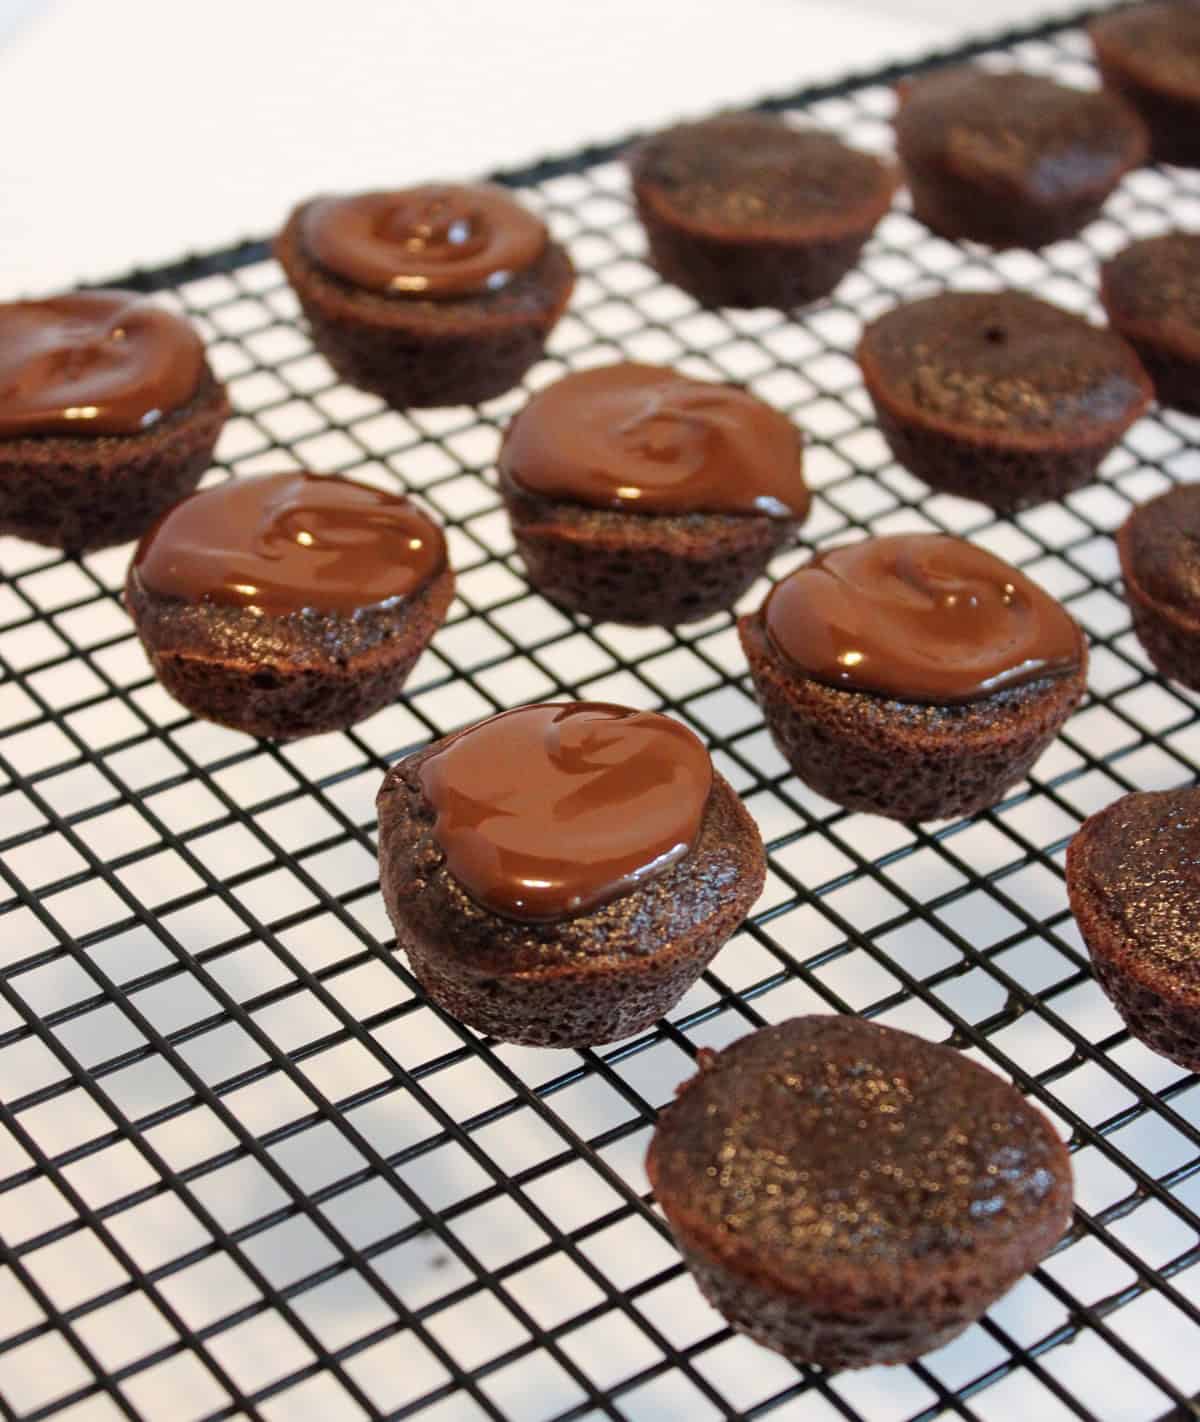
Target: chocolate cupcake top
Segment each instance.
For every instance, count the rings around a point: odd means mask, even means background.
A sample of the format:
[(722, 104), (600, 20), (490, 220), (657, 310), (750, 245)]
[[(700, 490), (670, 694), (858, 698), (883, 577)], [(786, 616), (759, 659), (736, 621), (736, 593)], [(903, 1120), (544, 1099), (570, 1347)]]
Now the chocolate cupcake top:
[(1114, 325), (1135, 339), (1143, 334), (1178, 348), (1184, 355), (1195, 356), (1200, 350), (1200, 234), (1172, 232), (1131, 244), (1101, 268), (1101, 298)]
[(547, 246), (548, 234), (545, 224), (496, 185), (427, 184), (413, 188), (317, 198), (303, 210), (301, 237), (312, 259), (325, 270), (359, 287), (393, 296), (438, 300), (480, 295), (503, 289), (515, 275), (534, 266)]
[(964, 178), (1048, 202), (1110, 188), (1127, 169), (1144, 160), (1148, 140), (1142, 123), (1122, 100), (1106, 92), (1083, 92), (1042, 77), (1018, 72), (993, 73), (971, 65), (940, 70), (902, 84), (895, 125), (899, 151), (906, 162), (937, 164)]
[(1200, 99), (1200, 7), (1191, 0), (1165, 0), (1165, 2), (1136, 5), (1099, 18), (1090, 24), (1089, 32), (1096, 46), (1106, 56), (1119, 57), (1122, 68), (1149, 88), (1166, 91), (1181, 99)]
[(501, 916), (534, 923), (574, 917), (629, 893), (684, 859), (696, 842), (713, 782), (708, 750), (689, 729), (667, 717), (606, 704), (578, 702), (520, 707), (472, 726), (435, 748), (420, 764), (420, 786), (436, 817), (433, 832), (451, 874), (476, 902)]
[(1070, 1208), (1070, 1173), (1065, 1150), (1050, 1126), (1011, 1086), (951, 1048), (854, 1018), (810, 1015), (751, 1033), (720, 1053), (701, 1053), (700, 1069), (661, 1116), (648, 1161), (656, 1195), (672, 1202), (671, 1218), (691, 1243), (700, 1235), (714, 1249), (753, 1258), (771, 1277), (787, 1282), (838, 1265), (897, 1265), (1013, 1246), (1023, 1251), (1040, 1235), (1043, 1249), (1066, 1226)]
[(295, 472), (231, 480), (191, 495), (169, 510), (141, 540), (134, 556), (133, 574), (147, 590), (166, 597), (281, 616), (309, 611), (344, 615), (395, 604), (429, 583), (446, 565), (445, 541), (439, 528), (404, 497), (341, 478)]
[(826, 685), (879, 694), (902, 701), (947, 705), (981, 700), (1000, 690), (1079, 670), (1086, 646), (1082, 630), (1057, 601), (1012, 566), (977, 546), (944, 534), (904, 534), (876, 538), (820, 553), (774, 588), (764, 608), (767, 635), (775, 648), (800, 674)]
[(1138, 964), (1162, 989), (1167, 985), (1193, 995), (1200, 992), (1200, 789), (1182, 788), (1177, 790), (1129, 793), (1089, 819), (1072, 846), (1070, 861), (1072, 896), (1081, 895), (1099, 907), (1122, 935), (1121, 955)]
[(1045, 302), (1014, 291), (992, 293), (947, 292), (895, 308), (871, 324), (864, 333), (857, 355), (869, 382), (883, 383), (890, 398), (928, 422), (1016, 440), (1041, 440), (1091, 435), (1099, 428), (1127, 423), (1149, 403), (1152, 387), (1135, 354), (1120, 337)]
[(188, 403), (198, 390), (205, 367), (202, 342), (187, 322), (133, 291), (95, 290), (69, 293), (39, 301), (0, 304), (0, 438), (54, 434), (87, 435), (136, 434), (157, 424), (164, 416)]
[(849, 147), (831, 134), (815, 129), (798, 129), (768, 114), (742, 113), (676, 126), (643, 140), (630, 155), (631, 172), (638, 187), (658, 189), (678, 219), (750, 238), (780, 236), (795, 232), (810, 236), (842, 231), (848, 220), (860, 225), (865, 208), (881, 214), (889, 204), (895, 184), (891, 171), (880, 160)]
[(1134, 510), (1120, 531), (1119, 539), (1126, 575), (1133, 578), (1142, 592), (1159, 603), (1194, 617), (1200, 617), (1200, 486), (1184, 485), (1167, 491)]
[(498, 460), (501, 473), (526, 492), (589, 506), (649, 514), (711, 513), (762, 514), (781, 519), (803, 519), (811, 499), (802, 474), (802, 436), (787, 418), (741, 388), (693, 380), (669, 369), (633, 363), (623, 363), (571, 374), (535, 395), (508, 427)]

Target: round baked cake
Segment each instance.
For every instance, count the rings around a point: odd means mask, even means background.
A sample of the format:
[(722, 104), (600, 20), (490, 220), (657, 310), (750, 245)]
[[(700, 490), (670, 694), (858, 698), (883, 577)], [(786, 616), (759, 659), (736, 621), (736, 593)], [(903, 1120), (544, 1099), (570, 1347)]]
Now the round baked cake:
[(1200, 233), (1171, 232), (1131, 244), (1102, 266), (1100, 296), (1112, 327), (1130, 343), (1151, 378), (1159, 403), (1200, 415)]
[(1200, 789), (1129, 793), (1085, 821), (1067, 849), (1066, 878), (1070, 902), (1097, 979), (1134, 1036), (1150, 1048), (1191, 1071), (1200, 1070)]
[(1094, 479), (1099, 465), (1127, 429), (1150, 405), (1154, 388), (1133, 351), (1118, 335), (1016, 290), (1000, 292), (947, 292), (893, 308), (866, 328), (856, 353), (882, 432), (897, 460), (935, 489), (980, 501), (1002, 514), (1061, 496)]
[(1111, 92), (1083, 92), (1040, 76), (1016, 72), (997, 73), (969, 65), (942, 69), (901, 83), (895, 126), (897, 149), (906, 175), (916, 217), (935, 232), (951, 240), (970, 239), (996, 248), (1039, 247), (1074, 235), (1096, 216), (1124, 174), (1146, 161), (1149, 139), (1143, 122), (1128, 104)]
[(1135, 633), (1159, 673), (1193, 689), (1200, 689), (1200, 486), (1185, 485), (1170, 490), (1133, 510), (1118, 532), (1117, 541), (1126, 599), (1130, 608)]
[(797, 128), (768, 113), (739, 113), (676, 126), (642, 140), (629, 155), (636, 209), (647, 234), (652, 262), (662, 276), (710, 306), (793, 308), (826, 296), (857, 261), (863, 245), (889, 207), (897, 181), (893, 170), (879, 159), (849, 147), (833, 135), (811, 127)]
[(259, 736), (289, 739), (353, 725), (395, 699), (420, 655), (445, 617), (455, 588), (441, 530), (408, 499), (352, 480), (297, 472), (232, 480), (192, 495), (167, 512), (140, 541), (127, 577), (124, 599), (155, 674), (169, 694), (198, 716)]
[(317, 347), (344, 381), (377, 394), (395, 408), (476, 404), (511, 389), (542, 354), (547, 336), (565, 310), (574, 282), (574, 269), (564, 248), (551, 240), (544, 222), (496, 185), (428, 184), (413, 188), (321, 197), (299, 204), (275, 242), (275, 252), (297, 296)]
[(738, 629), (767, 728), (796, 775), (823, 796), (845, 807), (913, 821), (969, 815), (996, 803), (1029, 770), (1078, 704), (1086, 689), (1087, 643), (1080, 627), (1057, 601), (1005, 561), (963, 540), (938, 533), (878, 537), (819, 553), (774, 587), (760, 610), (739, 620)]
[(700, 619), (730, 607), (763, 571), (770, 557), (794, 541), (811, 501), (803, 475), (801, 433), (786, 417), (741, 388), (691, 379), (667, 368), (624, 362), (571, 374), (536, 394), (509, 424), (498, 459), (500, 489), (530, 582), (550, 599), (598, 620), (669, 626)]
[(1072, 1185), (1068, 1153), (1048, 1120), (1008, 1084), (954, 1050), (896, 1030), (846, 1017), (809, 1015), (754, 1032), (721, 1052), (701, 1052), (698, 1071), (660, 1116), (646, 1162), (649, 1179), (683, 1256), (702, 1292), (736, 1329), (795, 1361), (832, 1369), (907, 1362), (952, 1340), (1037, 1263), (1066, 1231), (1072, 1212)]
[(378, 796), (381, 887), (398, 942), (430, 999), (465, 1023), (499, 1040), (543, 1046), (581, 1046), (617, 1040), (649, 1027), (676, 1003), (738, 926), (763, 887), (766, 860), (755, 824), (692, 731), (665, 716), (605, 704), (576, 702), (524, 706), (485, 720), (402, 760), (388, 772)]
[(1200, 167), (1200, 7), (1191, 0), (1168, 0), (1164, 3), (1135, 4), (1091, 21), (1088, 31), (1104, 83), (1133, 106), (1149, 128), (1152, 155), (1157, 161)]
[(214, 447), (228, 413), (226, 394), (209, 369), (199, 336), (185, 320), (134, 291), (90, 289), (39, 300), (0, 304), (0, 531), (76, 554), (125, 542), (139, 535), (168, 507), (194, 488), (211, 463)]

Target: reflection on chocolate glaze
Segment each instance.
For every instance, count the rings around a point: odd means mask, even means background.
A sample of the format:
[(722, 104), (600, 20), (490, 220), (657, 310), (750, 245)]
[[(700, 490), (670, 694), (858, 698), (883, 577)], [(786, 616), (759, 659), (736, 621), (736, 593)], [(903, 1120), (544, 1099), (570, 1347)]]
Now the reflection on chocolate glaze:
[(546, 225), (497, 186), (430, 184), (414, 188), (317, 199), (302, 214), (302, 236), (309, 253), (318, 265), (355, 285), (390, 295), (437, 299), (477, 295), (503, 288), (514, 275), (531, 267), (543, 253), (548, 239)]
[(204, 368), (203, 343), (186, 321), (132, 291), (99, 290), (70, 293), (44, 300), (0, 304), (0, 438), (48, 434), (92, 435), (138, 433), (154, 425), (166, 414), (186, 404), (197, 391)]
[(911, 534), (875, 538), (819, 554), (772, 590), (765, 612), (768, 635), (783, 657), (806, 676), (828, 685), (873, 692), (907, 701), (947, 705), (980, 700), (1000, 690), (1079, 668), (1085, 646), (1081, 629), (1060, 604), (1020, 572), (983, 549), (946, 534)]
[(712, 783), (711, 761), (705, 746), (684, 725), (662, 716), (601, 703), (569, 703), (527, 706), (490, 718), (453, 737), (421, 763), (421, 789), (436, 813), (435, 836), (446, 855), (448, 870), (472, 898), (498, 915), (539, 923), (575, 916), (629, 893), (683, 858), (696, 843)]
[(334, 476), (286, 473), (230, 481), (189, 496), (167, 512), (140, 542), (134, 560), (135, 573), (145, 587), (161, 595), (255, 609), (273, 616), (303, 611), (351, 613), (411, 595), (441, 571), (447, 560), (442, 532), (406, 498)]
[(669, 369), (630, 362), (571, 374), (535, 395), (509, 426), (499, 457), (499, 468), (517, 487), (535, 494), (598, 507), (648, 513), (759, 513), (782, 519), (803, 519), (811, 499), (802, 475), (801, 434), (784, 415), (737, 387), (693, 380)]

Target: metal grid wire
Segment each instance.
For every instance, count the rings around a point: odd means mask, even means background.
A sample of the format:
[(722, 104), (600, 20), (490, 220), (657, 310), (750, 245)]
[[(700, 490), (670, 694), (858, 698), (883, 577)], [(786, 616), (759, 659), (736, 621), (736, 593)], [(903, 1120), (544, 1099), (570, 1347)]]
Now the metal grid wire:
[[(1128, 627), (1111, 535), (1132, 504), (1200, 471), (1200, 421), (1159, 413), (1135, 426), (1093, 487), (1008, 521), (927, 489), (888, 458), (850, 355), (861, 323), (897, 301), (940, 288), (1014, 284), (1093, 315), (1097, 261), (1136, 235), (1200, 223), (1200, 174), (1146, 169), (1132, 176), (1082, 240), (996, 256), (938, 240), (898, 208), (832, 301), (800, 315), (703, 311), (648, 270), (614, 150), (595, 150), (509, 178), (569, 244), (582, 273), (573, 305), (528, 384), (623, 355), (746, 383), (806, 429), (815, 505), (804, 542), (923, 527), (962, 533), (1021, 566), (1066, 602), (1092, 638), (1091, 696), (1027, 781), (974, 821), (916, 828), (840, 810), (792, 779), (762, 727), (728, 614), (675, 632), (592, 626), (533, 596), (523, 579), (489, 471), (499, 432), (523, 392), (471, 409), (399, 414), (335, 382), (297, 322), (295, 303), (261, 245), (135, 277), (196, 319), (239, 412), (220, 442), (221, 476), (303, 465), (413, 489), (446, 522), (460, 596), (401, 702), (351, 731), (281, 747), (189, 719), (154, 684), (119, 599), (128, 549), (67, 560), (12, 539), (0, 546), (0, 1095), (0, 1413), (11, 1420), (419, 1419), (423, 1422), (722, 1419), (1138, 1418), (1199, 1416), (1200, 1094), (1195, 1079), (1133, 1042), (1091, 978), (1061, 882), (1064, 848), (1080, 819), (1127, 790), (1190, 782), (1200, 756), (1198, 698), (1153, 676)], [(809, 1009), (854, 1012), (955, 1044), (1014, 1079), (1070, 1136), (1079, 1200), (1076, 1229), (1050, 1259), (957, 1342), (910, 1368), (830, 1375), (791, 1365), (733, 1334), (696, 1292), (649, 1197), (641, 1163), (654, 1117), (705, 1047)], [(426, 1002), (393, 945), (376, 885), (373, 802), (385, 765), (414, 746), (498, 708), (562, 696), (663, 708), (696, 728), (755, 815), (771, 850), (768, 886), (751, 919), (665, 1023), (627, 1043), (583, 1052), (520, 1049), (485, 1041)], [(777, 101), (877, 150), (889, 146), (890, 73)], [(1093, 78), (1081, 32), (1052, 26), (994, 45), (995, 58), (1085, 84)]]

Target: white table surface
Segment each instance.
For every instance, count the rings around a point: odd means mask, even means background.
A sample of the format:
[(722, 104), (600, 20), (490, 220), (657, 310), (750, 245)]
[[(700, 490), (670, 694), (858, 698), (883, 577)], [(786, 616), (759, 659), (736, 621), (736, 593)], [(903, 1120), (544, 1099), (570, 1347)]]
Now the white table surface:
[(0, 297), (41, 292), (270, 232), (293, 202), (314, 192), (476, 175), (667, 121), (923, 52), (965, 37), (1075, 8), (1058, 0), (848, 0), (505, 0), (424, 0), (214, 0), (185, 5), (165, 0), (0, 0), (0, 205)]

